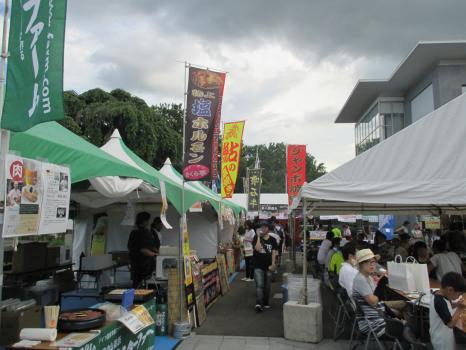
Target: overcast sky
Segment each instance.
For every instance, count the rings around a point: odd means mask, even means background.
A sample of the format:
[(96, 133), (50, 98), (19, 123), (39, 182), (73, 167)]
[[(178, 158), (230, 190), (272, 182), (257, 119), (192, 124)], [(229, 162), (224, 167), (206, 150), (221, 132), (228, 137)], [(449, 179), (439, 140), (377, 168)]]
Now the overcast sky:
[(68, 7), (65, 58), (65, 88), (81, 92), (98, 86), (107, 90), (121, 88), (141, 97), (151, 104), (166, 102), (182, 102), (184, 90), (184, 61), (228, 72), (224, 95), (223, 121), (246, 120), (245, 141), (248, 145), (273, 142), (304, 143), (319, 162), (324, 162), (330, 170), (354, 157), (354, 124), (333, 124), (336, 116), (358, 79), (387, 78), (419, 40), (457, 40), (466, 38), (466, 1), (438, 0), (383, 1), (373, 0), (354, 1), (270, 0), (169, 0), (68, 0)]

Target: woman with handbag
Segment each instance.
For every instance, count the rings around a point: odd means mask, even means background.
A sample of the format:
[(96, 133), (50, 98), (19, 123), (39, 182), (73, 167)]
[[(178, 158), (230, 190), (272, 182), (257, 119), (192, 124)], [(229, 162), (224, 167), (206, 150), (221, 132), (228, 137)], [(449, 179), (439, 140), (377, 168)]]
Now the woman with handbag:
[(243, 249), (243, 253), (245, 260), (246, 270), (246, 274), (244, 278), (242, 278), (243, 281), (250, 282), (254, 281), (253, 255), (253, 244), (252, 244), (255, 234), (253, 223), (248, 219), (245, 223), (245, 233), (242, 237)]

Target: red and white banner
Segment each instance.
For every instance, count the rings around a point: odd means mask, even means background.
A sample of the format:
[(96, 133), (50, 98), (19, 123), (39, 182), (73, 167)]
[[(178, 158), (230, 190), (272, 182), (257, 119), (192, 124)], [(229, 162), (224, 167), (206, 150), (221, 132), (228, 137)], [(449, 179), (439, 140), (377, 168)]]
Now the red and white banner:
[(293, 199), (293, 198), (297, 196), (301, 187), (306, 180), (306, 145), (287, 145), (287, 191), (290, 205)]

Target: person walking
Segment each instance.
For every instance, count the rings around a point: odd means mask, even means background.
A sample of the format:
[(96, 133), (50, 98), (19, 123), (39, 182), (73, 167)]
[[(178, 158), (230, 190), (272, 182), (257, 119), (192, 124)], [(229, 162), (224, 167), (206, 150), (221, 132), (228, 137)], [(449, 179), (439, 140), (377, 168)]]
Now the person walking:
[(245, 233), (242, 238), (243, 242), (243, 252), (245, 260), (246, 269), (244, 278), (242, 278), (243, 281), (250, 282), (254, 281), (253, 253), (254, 255), (253, 241), (255, 236), (255, 232), (253, 227), (253, 223), (248, 219), (245, 223)]
[(276, 259), (278, 252), (278, 245), (276, 241), (269, 233), (271, 229), (270, 224), (265, 221), (261, 226), (260, 231), (255, 236), (253, 241), (254, 251), (254, 276), (256, 284), (256, 301), (255, 310), (260, 313), (264, 308), (266, 309), (270, 308), (269, 300), (272, 274), (276, 269)]

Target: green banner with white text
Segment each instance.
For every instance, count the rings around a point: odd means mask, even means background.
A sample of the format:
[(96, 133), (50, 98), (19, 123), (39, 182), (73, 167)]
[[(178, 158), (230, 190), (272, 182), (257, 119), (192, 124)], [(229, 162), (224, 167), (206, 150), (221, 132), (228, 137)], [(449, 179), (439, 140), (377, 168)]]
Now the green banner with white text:
[(5, 129), (16, 131), (24, 131), (40, 123), (64, 118), (63, 95), (63, 70), (65, 29), (67, 0), (13, 0), (9, 35), (6, 92), (1, 127)]

